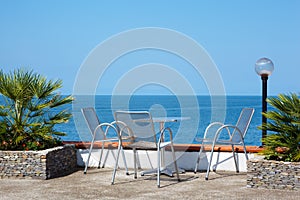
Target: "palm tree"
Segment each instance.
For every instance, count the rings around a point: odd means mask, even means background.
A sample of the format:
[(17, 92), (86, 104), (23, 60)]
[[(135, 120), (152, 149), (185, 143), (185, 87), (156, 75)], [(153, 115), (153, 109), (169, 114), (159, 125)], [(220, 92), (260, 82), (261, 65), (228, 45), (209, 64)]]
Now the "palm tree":
[(300, 161), (300, 101), (299, 97), (295, 94), (287, 95), (281, 94), (277, 97), (271, 97), (266, 101), (275, 109), (262, 114), (270, 120), (261, 126), (260, 129), (264, 128), (272, 132), (272, 133), (262, 140), (265, 144), (265, 149), (263, 153), (270, 159), (282, 160), (287, 161)]
[(67, 110), (57, 109), (56, 108), (72, 102), (73, 98), (69, 96), (64, 97), (57, 93), (55, 93), (56, 90), (62, 87), (62, 80), (52, 81), (53, 80), (47, 81), (45, 77), (36, 73), (22, 69), (17, 69), (7, 74), (0, 70), (0, 92), (2, 99), (3, 105), (0, 105), (0, 149), (20, 150), (23, 149), (43, 149), (59, 145), (61, 143), (58, 137), (65, 135), (65, 133), (56, 131), (54, 127), (55, 124), (66, 123), (70, 119), (71, 115)]

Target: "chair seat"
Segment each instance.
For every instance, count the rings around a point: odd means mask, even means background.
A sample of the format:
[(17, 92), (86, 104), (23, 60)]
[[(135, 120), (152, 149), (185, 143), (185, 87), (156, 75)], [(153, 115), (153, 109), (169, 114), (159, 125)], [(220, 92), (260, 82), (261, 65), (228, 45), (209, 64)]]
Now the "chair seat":
[(203, 143), (201, 142), (205, 143), (205, 142), (209, 143), (213, 142), (213, 139), (208, 139), (200, 138), (196, 138), (194, 139), (198, 142), (199, 142)]
[(219, 144), (230, 145), (241, 145), (242, 143), (243, 142), (238, 142), (240, 141), (236, 142), (229, 140), (217, 140), (215, 144)]
[[(215, 144), (224, 145), (240, 145), (243, 143), (239, 141), (237, 142), (235, 142), (231, 140), (219, 140), (221, 139), (217, 140), (216, 139)], [(213, 143), (214, 140), (212, 139), (196, 138), (196, 141), (200, 142), (204, 144), (209, 144)]]
[(156, 143), (152, 142), (144, 141), (139, 141), (132, 143), (128, 145), (127, 146), (131, 148), (141, 149), (150, 150), (157, 150), (157, 148)]
[[(127, 146), (127, 147), (132, 148), (140, 149), (145, 150), (157, 150), (157, 146), (156, 143), (152, 142), (144, 141), (139, 141), (137, 142), (132, 143), (128, 145)], [(171, 144), (171, 143), (169, 140), (168, 142), (164, 142), (160, 143), (160, 148), (164, 148), (166, 146)]]

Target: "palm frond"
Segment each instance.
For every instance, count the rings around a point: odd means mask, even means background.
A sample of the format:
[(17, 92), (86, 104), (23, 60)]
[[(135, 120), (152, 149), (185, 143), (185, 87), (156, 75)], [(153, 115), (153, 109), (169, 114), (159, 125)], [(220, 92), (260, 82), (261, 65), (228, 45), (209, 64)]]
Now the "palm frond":
[(52, 108), (53, 108), (63, 105), (68, 104), (74, 101), (74, 98), (71, 96), (62, 97), (61, 95), (55, 95), (52, 99), (51, 103), (52, 102), (53, 103), (49, 106)]
[[(71, 96), (64, 97), (54, 92), (58, 89), (62, 87), (62, 80), (48, 80), (42, 75), (23, 69), (17, 69), (11, 72), (5, 73), (0, 69), (0, 93), (4, 101), (4, 105), (0, 105), (0, 124), (3, 124), (0, 131), (5, 133), (1, 134), (0, 142), (8, 140), (12, 141), (10, 149), (24, 149), (19, 143), (27, 142), (29, 147), (38, 148), (42, 148), (51, 147), (51, 145), (58, 145), (58, 139), (52, 136), (63, 135), (65, 134), (54, 130), (54, 125), (68, 122), (72, 115), (66, 110), (58, 111), (62, 109), (53, 109), (70, 103), (74, 100)], [(34, 141), (38, 141), (42, 144), (41, 147), (35, 146)]]
[[(265, 138), (262, 139), (266, 147), (265, 155), (273, 157), (279, 157), (284, 160), (289, 161), (300, 161), (300, 105), (300, 101), (299, 97), (295, 94), (285, 95), (281, 94), (276, 97), (271, 97), (266, 101), (275, 109), (263, 114), (269, 121), (258, 128), (263, 129), (273, 132)], [(289, 150), (283, 153), (279, 154), (276, 150), (277, 147), (287, 147)]]

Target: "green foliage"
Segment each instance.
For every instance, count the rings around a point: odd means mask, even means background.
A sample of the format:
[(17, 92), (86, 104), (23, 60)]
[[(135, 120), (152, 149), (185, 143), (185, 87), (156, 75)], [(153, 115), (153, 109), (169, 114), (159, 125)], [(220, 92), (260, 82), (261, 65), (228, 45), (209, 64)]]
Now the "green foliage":
[(265, 149), (263, 152), (267, 159), (271, 159), (287, 161), (300, 161), (300, 101), (299, 97), (295, 94), (286, 95), (281, 94), (277, 97), (273, 97), (266, 100), (275, 109), (262, 114), (268, 119), (268, 122), (259, 127), (261, 129), (265, 128), (265, 129), (274, 133), (267, 135), (267, 137), (262, 139), (265, 145)]
[(52, 81), (53, 80), (47, 81), (45, 77), (34, 72), (21, 69), (17, 69), (7, 74), (0, 70), (0, 92), (3, 104), (4, 105), (0, 105), (0, 150), (36, 150), (50, 148), (62, 144), (58, 137), (65, 135), (65, 133), (55, 131), (54, 126), (57, 124), (68, 122), (72, 115), (66, 110), (59, 111), (58, 107), (71, 103), (74, 99), (70, 96), (64, 97), (57, 93), (55, 93), (56, 90), (62, 87), (62, 80)]

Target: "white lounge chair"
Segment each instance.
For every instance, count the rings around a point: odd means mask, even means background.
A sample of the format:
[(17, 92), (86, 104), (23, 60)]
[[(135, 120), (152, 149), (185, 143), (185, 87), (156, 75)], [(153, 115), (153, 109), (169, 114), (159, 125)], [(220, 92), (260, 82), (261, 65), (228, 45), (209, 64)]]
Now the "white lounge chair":
[[(157, 133), (155, 132), (154, 127), (153, 121), (150, 113), (146, 111), (116, 111), (115, 114), (115, 119), (119, 129), (119, 140), (120, 140), (118, 149), (117, 160), (112, 177), (112, 184), (114, 184), (118, 161), (120, 151), (121, 151), (124, 144), (124, 140), (122, 138), (126, 135), (130, 136), (130, 140), (126, 140), (130, 143), (125, 148), (132, 148), (134, 155), (134, 178), (137, 178), (137, 150), (141, 149), (144, 150), (152, 150), (157, 151), (157, 168), (155, 171), (157, 174), (157, 186), (160, 187), (160, 175), (162, 170), (161, 163), (161, 150), (168, 146), (170, 146), (172, 153), (174, 168), (177, 175), (178, 182), (180, 180), (177, 165), (175, 154), (173, 146), (172, 136), (172, 132), (170, 128), (165, 128)], [(170, 137), (170, 141), (164, 141), (164, 136), (167, 132)], [(145, 171), (142, 175), (147, 173)]]
[[(99, 169), (101, 164), (105, 143), (106, 142), (115, 142), (119, 141), (117, 130), (115, 126), (115, 122), (109, 123), (100, 123), (99, 119), (94, 108), (90, 107), (86, 108), (82, 108), (81, 110), (84, 117), (91, 133), (92, 135), (92, 140), (90, 146), (88, 158), (85, 164), (84, 174), (86, 174), (90, 159), (93, 147), (95, 142), (97, 141), (102, 143), (102, 145), (98, 166)], [(128, 173), (127, 165), (123, 149), (121, 149), (126, 172), (127, 175)], [(107, 134), (109, 130), (111, 130), (115, 132), (115, 136), (113, 137), (108, 137)], [(103, 162), (102, 168), (104, 167), (106, 162), (109, 151), (107, 151), (105, 158)]]
[[(240, 172), (239, 171), (237, 160), (235, 153), (234, 145), (242, 145), (246, 159), (248, 160), (246, 149), (244, 142), (244, 138), (246, 134), (252, 118), (254, 112), (254, 108), (244, 108), (241, 112), (236, 125), (225, 124), (218, 122), (214, 122), (209, 125), (205, 130), (204, 137), (196, 140), (201, 141), (201, 146), (198, 154), (195, 168), (194, 172), (197, 173), (199, 163), (201, 159), (201, 154), (205, 149), (205, 145), (211, 145), (211, 152), (207, 168), (205, 179), (208, 180), (211, 164), (213, 156), (214, 150), (215, 145), (230, 145), (232, 149), (234, 161), (235, 161), (236, 172)], [(225, 133), (226, 135), (226, 139), (222, 139), (221, 135)], [(213, 168), (214, 172), (217, 169)]]

